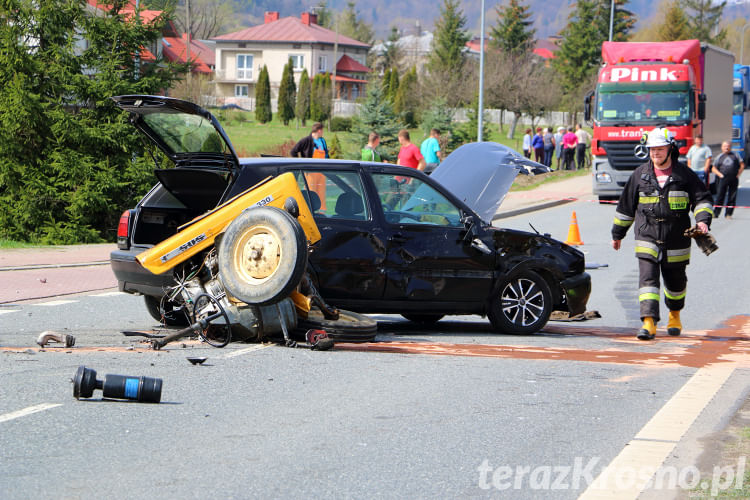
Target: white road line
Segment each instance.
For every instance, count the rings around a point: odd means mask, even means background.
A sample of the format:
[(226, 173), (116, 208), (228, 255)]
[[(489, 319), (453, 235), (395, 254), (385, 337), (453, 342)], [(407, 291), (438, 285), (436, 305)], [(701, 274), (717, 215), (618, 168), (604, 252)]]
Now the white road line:
[(227, 359), (232, 358), (238, 356), (270, 347), (271, 347), (275, 344), (257, 344), (243, 349), (235, 350), (224, 355), (220, 358)]
[(22, 417), (53, 408), (60, 406), (63, 404), (44, 403), (41, 404), (25, 408), (21, 410), (0, 415), (0, 423), (14, 419)]
[(115, 291), (117, 292), (107, 292), (98, 294), (90, 295), (93, 297), (105, 297), (121, 295), (127, 295), (123, 292)]
[(34, 304), (32, 305), (39, 306), (56, 306), (70, 304), (78, 302), (74, 300), (55, 300), (57, 301), (53, 301), (47, 302)]
[(14, 309), (8, 310), (0, 309), (0, 315), (8, 313), (11, 313), (20, 311), (22, 309)]
[(699, 369), (687, 383), (664, 405), (588, 487), (578, 500), (602, 499), (613, 500), (635, 500), (640, 494), (682, 437), (734, 371), (735, 366), (732, 362), (719, 365), (709, 366)]

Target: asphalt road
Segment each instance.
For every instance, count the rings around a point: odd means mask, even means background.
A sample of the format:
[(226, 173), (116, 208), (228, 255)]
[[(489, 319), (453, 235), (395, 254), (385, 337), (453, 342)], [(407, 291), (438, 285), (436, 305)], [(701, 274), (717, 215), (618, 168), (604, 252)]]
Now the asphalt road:
[[(528, 229), (528, 223), (561, 239), (566, 238), (571, 212), (575, 209), (588, 261), (609, 266), (591, 270), (595, 288), (588, 307), (600, 311), (603, 318), (584, 322), (552, 323), (536, 336), (494, 335), (485, 319), (474, 316), (450, 318), (427, 330), (392, 316), (379, 316), (379, 343), (342, 345), (330, 352), (236, 343), (220, 351), (188, 340), (156, 353), (120, 331), (154, 328), (140, 297), (109, 292), (3, 305), (0, 314), (0, 498), (367, 498), (578, 498), (600, 472), (628, 460), (628, 450), (640, 451), (635, 462), (644, 467), (654, 462), (654, 448), (667, 451), (663, 463), (682, 471), (697, 462), (706, 436), (722, 428), (746, 398), (750, 385), (747, 353), (750, 324), (740, 283), (747, 282), (743, 235), (750, 220), (750, 211), (738, 211), (733, 221), (718, 220), (712, 228), (721, 249), (709, 258), (693, 251), (683, 337), (644, 343), (632, 339), (637, 322), (637, 273), (631, 235), (619, 253), (609, 248), (609, 226), (614, 208), (584, 200), (500, 221), (504, 226)], [(163, 378), (164, 386), (161, 405), (100, 400), (75, 401), (70, 380), (80, 364), (97, 370), (100, 378), (109, 373)], [(45, 329), (76, 335), (76, 348), (35, 349), (35, 338)], [(650, 489), (641, 498), (686, 496), (680, 489)], [(203, 366), (192, 366), (184, 359), (192, 354), (210, 357)], [(739, 204), (749, 204), (743, 188)], [(638, 497), (626, 488), (624, 499)], [(601, 498), (616, 498), (604, 488)]]

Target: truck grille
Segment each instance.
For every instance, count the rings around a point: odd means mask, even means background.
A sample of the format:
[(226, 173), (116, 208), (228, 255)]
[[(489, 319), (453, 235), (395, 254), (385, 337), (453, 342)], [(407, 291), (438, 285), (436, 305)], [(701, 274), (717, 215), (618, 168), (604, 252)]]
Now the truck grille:
[(602, 141), (599, 145), (605, 149), (609, 163), (616, 170), (633, 170), (646, 161), (636, 158), (634, 154), (634, 148), (640, 141)]
[(739, 128), (733, 128), (732, 131), (732, 139), (740, 139), (741, 137), (741, 132)]

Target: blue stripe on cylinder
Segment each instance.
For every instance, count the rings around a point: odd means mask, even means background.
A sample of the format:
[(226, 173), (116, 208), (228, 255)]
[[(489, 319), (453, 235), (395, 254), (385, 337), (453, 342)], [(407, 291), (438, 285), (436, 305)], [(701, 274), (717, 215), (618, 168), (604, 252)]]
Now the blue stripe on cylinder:
[(130, 399), (137, 399), (138, 395), (138, 391), (140, 380), (137, 378), (127, 378), (125, 384), (125, 398)]

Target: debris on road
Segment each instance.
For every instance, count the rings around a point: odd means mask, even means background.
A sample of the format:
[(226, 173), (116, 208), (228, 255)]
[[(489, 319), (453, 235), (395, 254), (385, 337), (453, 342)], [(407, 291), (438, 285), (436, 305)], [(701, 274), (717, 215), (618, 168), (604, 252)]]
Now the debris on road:
[(37, 339), (36, 343), (41, 347), (45, 347), (48, 342), (52, 341), (57, 342), (63, 344), (65, 348), (69, 348), (74, 346), (75, 342), (75, 336), (68, 334), (60, 334), (53, 331), (43, 331)]
[(74, 398), (79, 399), (92, 397), (94, 390), (100, 388), (103, 392), (103, 399), (124, 399), (142, 402), (159, 403), (161, 397), (162, 379), (142, 376), (136, 377), (109, 374), (105, 376), (103, 381), (96, 379), (96, 371), (80, 365), (73, 380), (74, 388)]
[(186, 358), (191, 364), (196, 365), (200, 365), (204, 363), (207, 359), (207, 357), (188, 357)]

